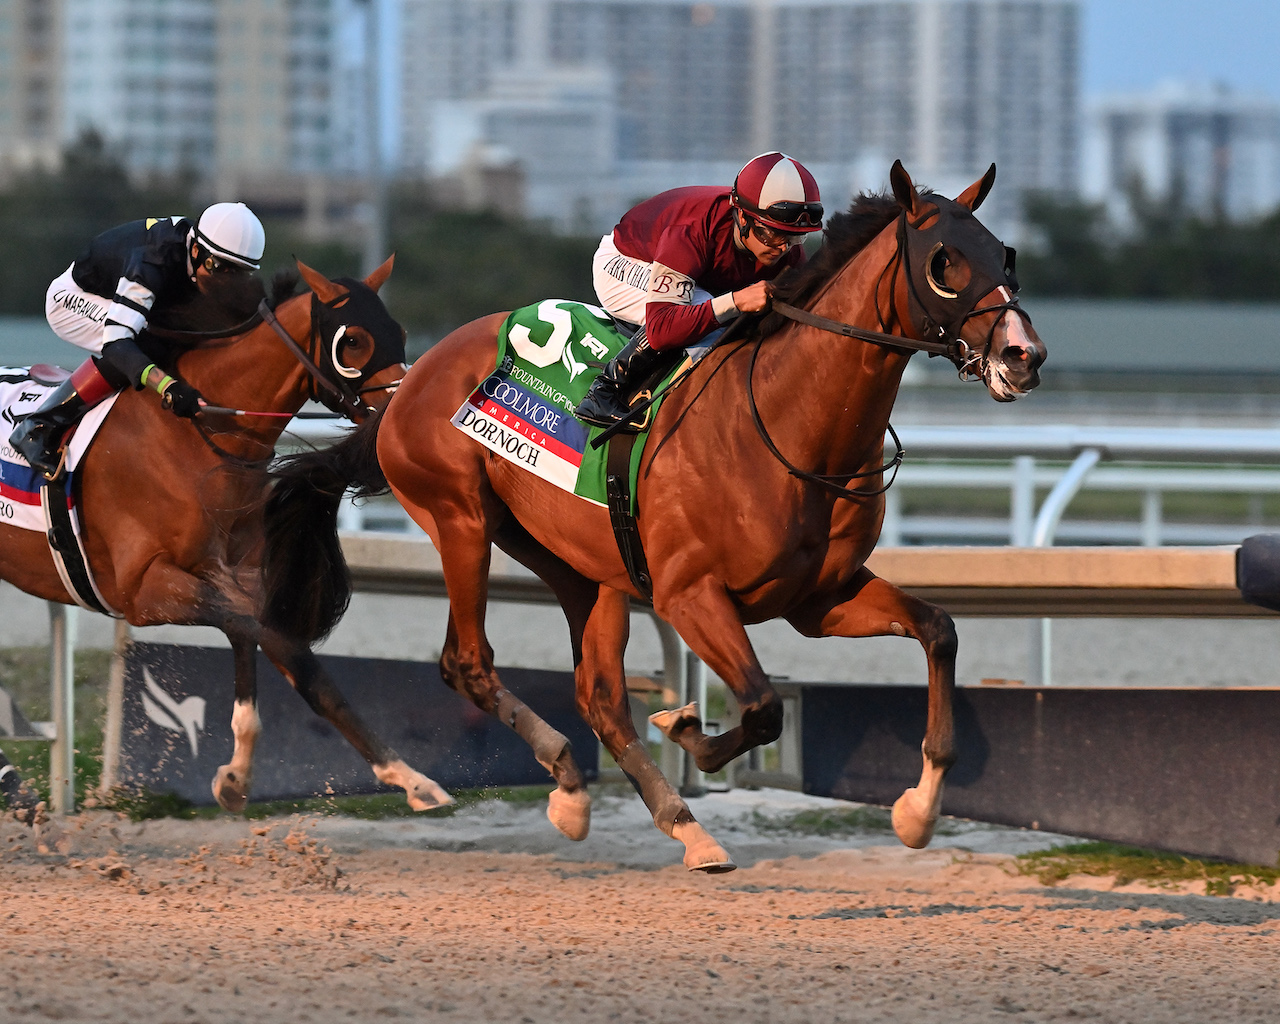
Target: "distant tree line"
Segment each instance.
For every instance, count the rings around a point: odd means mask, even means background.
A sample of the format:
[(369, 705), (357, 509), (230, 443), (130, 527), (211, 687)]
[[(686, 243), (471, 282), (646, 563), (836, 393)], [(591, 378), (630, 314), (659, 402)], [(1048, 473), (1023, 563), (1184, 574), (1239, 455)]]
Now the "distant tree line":
[[(387, 287), (388, 306), (412, 334), (437, 337), (470, 319), (554, 296), (592, 300), (591, 259), (599, 240), (559, 236), (537, 224), (512, 221), (490, 213), (440, 209), (424, 188), (406, 185), (391, 191), (390, 248), (396, 252), (396, 269)], [(184, 215), (195, 219), (209, 200), (191, 174), (137, 183), (99, 138), (88, 134), (67, 149), (58, 172), (34, 171), (14, 177), (0, 193), (0, 314), (41, 316), (47, 284), (70, 264), (94, 235), (119, 223), (150, 216)], [(305, 236), (298, 221), (263, 217), (267, 239), (263, 275), (292, 264), (294, 255), (330, 276), (357, 276), (361, 261), (361, 237), (322, 242)]]
[[(1121, 233), (1108, 221), (1104, 207), (1034, 195), (1025, 207), (1034, 238), (1019, 254), (1019, 276), (1028, 293), (1041, 295), (1178, 299), (1280, 300), (1280, 212), (1251, 225), (1201, 219), (1136, 195), (1134, 230)], [(593, 299), (590, 265), (597, 239), (561, 236), (536, 223), (514, 221), (496, 214), (442, 209), (423, 186), (400, 185), (391, 191), (390, 245), (397, 253), (396, 270), (387, 287), (388, 306), (413, 335), (437, 338), (469, 319), (551, 297)], [(47, 284), (66, 268), (93, 235), (116, 224), (148, 216), (198, 215), (207, 201), (194, 174), (135, 182), (101, 139), (89, 133), (68, 148), (58, 172), (35, 171), (14, 177), (0, 192), (0, 314), (41, 315)], [(268, 233), (264, 275), (291, 264), (294, 255), (331, 276), (358, 274), (361, 238), (318, 241), (305, 235), (298, 221), (264, 219)]]
[(1205, 219), (1186, 212), (1175, 203), (1155, 202), (1136, 189), (1130, 199), (1135, 221), (1129, 229), (1121, 232), (1109, 221), (1104, 206), (1040, 196), (1030, 197), (1025, 210), (1033, 238), (1018, 254), (1019, 279), (1027, 292), (1036, 295), (1177, 300), (1280, 300), (1280, 210), (1253, 223), (1232, 223), (1221, 218)]

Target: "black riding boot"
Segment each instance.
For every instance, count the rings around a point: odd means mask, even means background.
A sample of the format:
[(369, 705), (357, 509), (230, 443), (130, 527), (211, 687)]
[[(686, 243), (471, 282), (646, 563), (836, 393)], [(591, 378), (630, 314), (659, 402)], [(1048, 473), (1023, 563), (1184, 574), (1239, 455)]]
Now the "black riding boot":
[(88, 406), (77, 390), (72, 380), (68, 379), (60, 384), (39, 409), (21, 419), (10, 436), (9, 444), (21, 454), (34, 469), (50, 480), (56, 476), (60, 463), (57, 450), (63, 431), (77, 421)]
[(608, 427), (626, 415), (635, 391), (644, 380), (670, 353), (658, 352), (649, 346), (642, 327), (616, 356), (608, 363), (592, 384), (583, 400), (575, 410), (575, 415), (583, 421), (596, 426)]

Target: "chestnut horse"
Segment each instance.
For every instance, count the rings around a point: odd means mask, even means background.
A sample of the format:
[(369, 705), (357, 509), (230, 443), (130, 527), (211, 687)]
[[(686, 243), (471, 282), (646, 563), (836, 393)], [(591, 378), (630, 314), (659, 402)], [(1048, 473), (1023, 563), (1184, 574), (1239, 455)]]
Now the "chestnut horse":
[[(773, 313), (739, 342), (721, 342), (663, 402), (640, 465), (637, 499), (639, 530), (651, 569), (653, 607), (732, 690), (741, 708), (740, 724), (720, 736), (707, 736), (693, 706), (654, 716), (658, 725), (709, 773), (781, 733), (782, 704), (752, 650), (744, 625), (782, 616), (805, 636), (910, 636), (923, 646), (929, 663), (928, 713), (921, 780), (894, 803), (893, 822), (900, 840), (912, 847), (926, 846), (939, 813), (944, 775), (955, 760), (952, 705), (957, 637), (949, 615), (874, 576), (864, 565), (878, 538), (884, 510), (884, 437), (900, 380), (913, 349), (945, 350), (998, 401), (1010, 401), (1036, 386), (1045, 350), (1016, 301), (1010, 252), (972, 216), (994, 181), (995, 167), (954, 201), (917, 190), (898, 162), (891, 173), (893, 196), (861, 196), (847, 213), (833, 217), (818, 256), (775, 290), (799, 324)], [(536, 572), (555, 591), (570, 624), (578, 708), (640, 793), (660, 830), (685, 844), (684, 863), (692, 869), (727, 870), (734, 866), (657, 768), (631, 724), (622, 659), (629, 629), (628, 597), (640, 594), (624, 566), (606, 508), (589, 504), (498, 457), (453, 426), (451, 416), (494, 368), (500, 313), (456, 329), (414, 364), (386, 409), (332, 449), (294, 457), (281, 466), (267, 515), (269, 531), (297, 516), (314, 525), (309, 495), (355, 483), (369, 493), (387, 485), (438, 547), (450, 600), (450, 617), (440, 666), (445, 681), (524, 736), (557, 782), (547, 815), (571, 839), (586, 835), (590, 803), (566, 740), (502, 687), (483, 628), (491, 541)], [(288, 568), (268, 562), (267, 603), (293, 586)], [(335, 609), (346, 599), (340, 588), (333, 595)]]
[[(362, 418), (385, 404), (405, 373), (404, 332), (375, 294), (393, 267), (391, 259), (363, 281), (331, 280), (299, 262), (300, 273), (313, 292), (291, 296), (298, 278), (292, 276), (278, 289), (289, 293), (273, 311), (264, 300), (253, 319), (237, 328), (200, 334), (171, 331), (172, 324), (192, 320), (181, 311), (153, 324), (154, 334), (191, 343), (172, 368), (210, 403), (194, 422), (165, 412), (155, 392), (125, 391), (108, 414), (79, 470), (80, 521), (88, 560), (102, 598), (134, 626), (165, 624), (204, 625), (218, 627), (231, 641), (235, 664), (234, 755), (213, 780), (214, 796), (225, 809), (239, 811), (248, 800), (254, 743), (261, 727), (256, 707), (256, 646), (261, 648), (315, 711), (329, 720), (370, 763), (380, 781), (405, 787), (411, 805), (420, 810), (452, 801), (437, 784), (409, 768), (358, 719), (304, 641), (260, 625), (261, 506), (268, 462), (290, 418), (313, 395), (353, 418)], [(30, 594), (53, 602), (72, 603), (42, 533), (0, 525), (0, 577)], [(263, 295), (261, 282), (250, 281), (256, 293), (247, 309)]]

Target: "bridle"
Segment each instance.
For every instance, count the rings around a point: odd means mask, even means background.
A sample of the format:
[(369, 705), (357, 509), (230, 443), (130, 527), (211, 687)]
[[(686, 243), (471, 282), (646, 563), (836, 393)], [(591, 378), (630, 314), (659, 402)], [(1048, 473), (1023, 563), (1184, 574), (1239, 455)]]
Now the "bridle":
[[(329, 350), (325, 350), (321, 330), (322, 310), (334, 310), (348, 295), (344, 294), (324, 303), (312, 291), (307, 349), (303, 349), (282, 325), (265, 299), (261, 300), (254, 315), (237, 325), (214, 331), (184, 331), (148, 325), (147, 333), (199, 347), (199, 343), (243, 336), (260, 324), (265, 322), (289, 349), (309, 375), (308, 397), (323, 404), (332, 411), (354, 422), (374, 413), (375, 409), (362, 399), (363, 395), (375, 391), (395, 392), (400, 383), (400, 378), (390, 384), (353, 387), (350, 368), (344, 366), (337, 357), (338, 347), (347, 330), (347, 325), (341, 325), (333, 335)], [(196, 422), (197, 431), (210, 449), (221, 458), (245, 468), (260, 468), (270, 461), (270, 455), (262, 459), (248, 459), (228, 451), (214, 440), (213, 432)], [(370, 370), (362, 369), (355, 372), (354, 380), (366, 378), (383, 367)], [(322, 361), (332, 367), (339, 380), (335, 380), (322, 368)], [(278, 415), (237, 410), (229, 410), (238, 414), (257, 415)]]
[[(248, 333), (260, 323), (266, 323), (294, 355), (310, 377), (308, 398), (317, 401), (348, 419), (357, 420), (374, 412), (374, 408), (361, 400), (362, 395), (375, 391), (395, 392), (401, 380), (385, 385), (376, 385), (354, 388), (347, 381), (364, 377), (378, 371), (355, 370), (344, 366), (337, 358), (338, 345), (345, 335), (347, 326), (343, 324), (334, 335), (326, 353), (321, 335), (321, 311), (336, 309), (349, 295), (343, 294), (328, 302), (323, 302), (311, 292), (310, 319), (307, 350), (303, 349), (281, 324), (266, 300), (261, 300), (254, 315), (237, 325), (214, 331), (184, 331), (148, 325), (146, 332), (157, 337), (188, 343), (195, 347), (201, 342), (238, 337)], [(340, 379), (336, 381), (324, 372), (319, 362), (324, 357)]]
[[(901, 351), (923, 351), (931, 356), (945, 356), (957, 367), (961, 380), (974, 381), (985, 379), (981, 369), (988, 357), (996, 328), (1005, 314), (1015, 313), (1030, 323), (1029, 315), (1020, 306), (1017, 299), (1016, 252), (1012, 247), (1004, 246), (1005, 280), (983, 281), (991, 287), (975, 286), (973, 279), (961, 293), (949, 290), (932, 276), (929, 265), (944, 243), (937, 241), (922, 262), (930, 287), (930, 298), (922, 296), (911, 268), (910, 250), (921, 245), (912, 246), (908, 229), (920, 233), (919, 224), (934, 214), (929, 213), (912, 224), (905, 211), (898, 216), (898, 243), (894, 258), (886, 267), (877, 283), (877, 318), (881, 331), (873, 331), (823, 317), (776, 300), (771, 305), (772, 311), (804, 325)], [(920, 339), (889, 333), (894, 323), (902, 324), (894, 310), (888, 322), (879, 306), (879, 296), (885, 275), (892, 268), (890, 295), (896, 293), (898, 274), (905, 274), (916, 334), (922, 335)], [(993, 321), (982, 350), (975, 349), (959, 335), (969, 320), (991, 312), (1002, 312)], [(978, 307), (977, 302), (1002, 288), (1008, 289), (1011, 297), (1006, 302)], [(938, 302), (962, 300), (967, 302), (948, 319)]]
[[(373, 413), (375, 409), (362, 400), (362, 396), (372, 391), (386, 391), (392, 393), (399, 387), (400, 379), (388, 385), (373, 385), (357, 388), (351, 387), (349, 371), (338, 359), (338, 346), (346, 331), (346, 325), (339, 326), (327, 351), (321, 334), (320, 322), (322, 309), (334, 309), (347, 295), (322, 303), (313, 291), (311, 295), (310, 322), (307, 351), (303, 349), (282, 326), (265, 300), (260, 303), (257, 314), (279, 337), (292, 352), (310, 376), (308, 396), (348, 419), (356, 421)], [(317, 361), (326, 357), (339, 379), (335, 380), (324, 372)], [(367, 375), (361, 369), (355, 379)]]
[[(941, 204), (958, 205), (941, 197), (929, 197), (937, 206), (935, 223), (928, 229), (921, 226), (936, 214), (932, 210), (911, 222), (905, 209), (898, 217), (895, 257), (884, 267), (876, 284), (876, 314), (880, 331), (872, 331), (817, 315), (776, 300), (770, 305), (774, 312), (803, 325), (900, 351), (925, 351), (931, 356), (944, 355), (956, 366), (961, 380), (983, 380), (997, 326), (1010, 312), (1031, 321), (1017, 301), (1016, 252), (992, 238), (984, 227), (980, 236), (961, 221), (960, 234), (974, 235), (984, 248), (991, 248), (986, 239), (1002, 247), (1003, 280), (998, 280), (970, 259), (971, 279), (960, 292), (946, 287), (932, 271), (933, 261), (947, 243), (942, 238), (945, 220), (957, 221), (957, 214)], [(896, 449), (894, 456), (879, 468), (838, 475), (816, 474), (793, 465), (780, 451), (763, 424), (754, 392), (754, 371), (765, 335), (756, 338), (748, 370), (747, 389), (750, 410), (758, 433), (767, 448), (793, 476), (820, 486), (843, 499), (870, 498), (886, 492), (894, 482), (906, 454), (891, 424), (887, 427)], [(905, 329), (892, 302), (900, 272), (906, 277), (911, 325), (919, 338), (889, 333), (895, 325)], [(960, 335), (969, 319), (996, 312), (982, 350), (973, 349)], [(927, 245), (928, 253), (921, 261), (929, 289), (922, 295), (912, 271), (915, 256)], [(877, 476), (891, 471), (890, 479), (878, 488), (853, 488), (845, 485), (850, 481)], [(885, 277), (890, 272), (890, 314), (887, 319), (878, 303)], [(980, 301), (1003, 288), (1011, 296), (1006, 302), (977, 306)]]

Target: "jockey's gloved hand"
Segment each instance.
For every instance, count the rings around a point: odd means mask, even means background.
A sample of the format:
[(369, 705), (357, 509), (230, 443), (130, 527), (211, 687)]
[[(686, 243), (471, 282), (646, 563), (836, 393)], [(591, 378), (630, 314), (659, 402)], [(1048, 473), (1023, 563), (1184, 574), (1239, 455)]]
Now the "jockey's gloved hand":
[(163, 406), (172, 411), (175, 415), (186, 418), (194, 418), (199, 412), (202, 398), (198, 391), (180, 380), (170, 379), (161, 392)]

